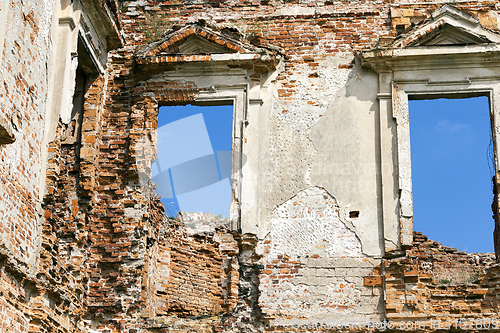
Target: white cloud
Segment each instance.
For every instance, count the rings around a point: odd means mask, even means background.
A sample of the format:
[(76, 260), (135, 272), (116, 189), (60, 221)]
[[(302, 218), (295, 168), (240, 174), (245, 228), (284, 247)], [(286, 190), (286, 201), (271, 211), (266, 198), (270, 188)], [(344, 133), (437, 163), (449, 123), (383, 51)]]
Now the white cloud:
[(467, 131), (471, 130), (469, 124), (465, 123), (451, 122), (449, 120), (445, 119), (446, 120), (441, 120), (434, 128), (437, 132), (446, 133), (454, 133), (462, 131)]

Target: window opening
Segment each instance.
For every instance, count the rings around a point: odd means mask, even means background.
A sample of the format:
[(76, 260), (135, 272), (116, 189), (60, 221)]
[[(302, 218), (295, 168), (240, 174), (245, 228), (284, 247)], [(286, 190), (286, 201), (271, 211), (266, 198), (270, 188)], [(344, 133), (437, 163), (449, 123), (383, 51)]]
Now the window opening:
[(81, 126), (82, 126), (85, 97), (88, 88), (87, 85), (98, 75), (98, 71), (87, 50), (81, 37), (79, 35), (77, 46), (78, 64), (75, 77), (75, 88), (73, 98), (71, 116), (69, 125), (63, 138), (61, 144), (73, 144), (77, 142), (80, 143), (81, 139)]
[[(157, 158), (152, 167), (152, 181), (158, 185), (156, 191), (160, 196), (167, 215), (175, 218), (179, 212), (212, 214), (217, 219), (229, 220), (232, 195), (231, 189), (233, 105), (205, 106), (187, 105), (185, 106), (168, 106), (160, 107), (158, 118)], [(205, 219), (196, 216), (194, 220)]]
[(493, 232), (494, 224), (491, 207), (492, 199), (492, 179), (494, 171), (494, 162), (488, 97), (474, 97), (476, 98), (457, 99), (409, 100), (411, 153), (413, 200), (414, 230), (423, 232), (431, 239), (469, 253), (493, 252)]

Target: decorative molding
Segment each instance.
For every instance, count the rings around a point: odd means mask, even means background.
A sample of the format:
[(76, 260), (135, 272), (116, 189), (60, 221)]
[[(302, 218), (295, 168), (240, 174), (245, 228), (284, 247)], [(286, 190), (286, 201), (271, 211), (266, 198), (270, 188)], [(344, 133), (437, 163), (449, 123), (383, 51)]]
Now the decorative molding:
[(390, 93), (378, 93), (377, 95), (377, 99), (379, 100), (386, 99), (390, 99), (392, 98), (392, 94)]
[(408, 45), (411, 46), (440, 46), (463, 45), (467, 45), (487, 43), (491, 43), (492, 41), (484, 37), (473, 34), (463, 28), (454, 26), (446, 22), (445, 24), (423, 36), (417, 40)]
[(69, 25), (70, 29), (73, 30), (76, 26), (74, 19), (72, 17), (68, 16), (69, 17), (63, 17), (59, 18), (59, 24), (62, 25)]
[(200, 61), (235, 61), (258, 62), (260, 66), (265, 66), (269, 69), (275, 69), (279, 61), (280, 56), (276, 51), (258, 47), (251, 44), (238, 33), (234, 31), (219, 30), (213, 27), (209, 27), (199, 24), (189, 24), (179, 29), (171, 32), (159, 41), (145, 45), (136, 52), (135, 56), (138, 64), (173, 62)]
[(216, 43), (207, 40), (197, 35), (191, 35), (181, 44), (177, 48), (169, 50), (168, 54), (169, 53), (182, 54), (200, 54), (223, 53), (235, 53), (235, 51)]
[[(450, 68), (460, 66), (484, 67), (484, 62), (495, 62), (500, 64), (497, 60), (500, 56), (500, 34), (482, 26), (476, 18), (449, 5), (445, 5), (432, 13), (430, 18), (421, 22), (407, 32), (397, 37), (390, 43), (382, 47), (362, 52), (363, 65), (368, 66), (379, 72), (398, 67), (414, 70), (426, 67), (433, 68)], [(452, 62), (450, 57), (454, 57)]]
[(480, 24), (478, 19), (449, 5), (445, 5), (432, 13), (430, 18), (421, 22), (412, 29), (394, 40), (389, 46), (391, 48), (400, 48), (430, 45), (467, 45), (487, 43), (500, 43), (500, 34), (491, 31), (485, 28)]
[(259, 98), (260, 99), (249, 99), (249, 104), (252, 105), (256, 105), (260, 106), (263, 105), (263, 100)]

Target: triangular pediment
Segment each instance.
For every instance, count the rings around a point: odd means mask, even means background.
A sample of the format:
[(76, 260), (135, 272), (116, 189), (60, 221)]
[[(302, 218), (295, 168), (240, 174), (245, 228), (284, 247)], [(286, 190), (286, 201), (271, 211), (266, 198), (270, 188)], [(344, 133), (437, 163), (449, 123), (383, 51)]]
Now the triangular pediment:
[(395, 39), (388, 47), (393, 48), (419, 47), (438, 46), (456, 46), (486, 44), (490, 43), (493, 44), (500, 43), (500, 34), (484, 27), (480, 24), (478, 19), (469, 14), (449, 5), (445, 5), (432, 13), (430, 17), (416, 25)]
[(478, 35), (470, 33), (466, 30), (460, 27), (453, 26), (449, 24), (443, 24), (443, 25), (413, 42), (408, 46), (440, 46), (463, 45), (470, 45), (477, 44), (490, 43), (492, 42), (483, 36)]
[(220, 30), (198, 24), (191, 24), (166, 34), (161, 40), (147, 45), (138, 52), (139, 56), (179, 55), (202, 55), (213, 54), (236, 53), (258, 53), (262, 50), (252, 45), (247, 41), (234, 29), (225, 28)]
[(207, 54), (218, 53), (216, 54), (225, 53), (235, 53), (236, 51), (215, 43), (207, 40), (200, 36), (196, 35), (190, 35), (184, 42), (180, 44), (175, 48), (171, 48), (169, 53), (176, 54)]

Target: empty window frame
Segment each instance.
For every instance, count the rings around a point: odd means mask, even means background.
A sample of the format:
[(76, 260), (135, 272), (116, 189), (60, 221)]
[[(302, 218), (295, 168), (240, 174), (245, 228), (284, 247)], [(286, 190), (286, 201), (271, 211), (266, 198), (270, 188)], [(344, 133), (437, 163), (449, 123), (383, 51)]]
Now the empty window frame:
[(493, 252), (493, 232), (494, 222), (492, 218), (491, 204), (493, 196), (491, 182), (494, 172), (494, 160), (488, 97), (483, 96), (474, 98), (419, 100), (409, 100), (413, 200), (414, 230), (421, 231), (432, 239), (467, 252)]
[(164, 106), (159, 108), (158, 125), (157, 158), (152, 167), (152, 181), (157, 184), (156, 192), (160, 195), (167, 215), (176, 217), (179, 212), (211, 214), (220, 219), (230, 219), (230, 208), (232, 200), (231, 182), (233, 133), (233, 105), (202, 106), (187, 105), (185, 106)]

